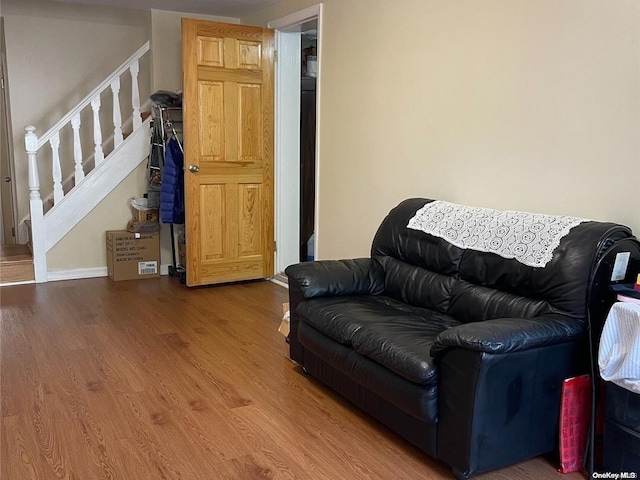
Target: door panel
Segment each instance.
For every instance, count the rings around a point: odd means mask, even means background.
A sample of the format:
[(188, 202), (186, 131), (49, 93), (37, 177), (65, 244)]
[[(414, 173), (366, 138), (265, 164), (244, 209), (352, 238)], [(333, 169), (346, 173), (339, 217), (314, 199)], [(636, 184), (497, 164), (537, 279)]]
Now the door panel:
[(240, 205), (238, 222), (240, 226), (241, 237), (239, 244), (239, 256), (259, 255), (261, 242), (261, 217), (260, 206), (262, 202), (261, 196), (262, 188), (260, 184), (245, 184), (239, 186), (239, 205)]
[(224, 45), (224, 39), (217, 37), (206, 37), (198, 36), (198, 65), (203, 65), (217, 67), (223, 67), (224, 65), (223, 59)]
[(201, 233), (202, 257), (206, 260), (224, 259), (225, 246), (226, 242), (224, 236), (224, 230), (217, 227), (226, 223), (225, 214), (225, 184), (212, 184), (201, 187), (201, 196), (202, 194), (200, 209), (203, 213)]
[(185, 176), (186, 235), (187, 247), (187, 285), (191, 286), (268, 277), (273, 275), (274, 250), (273, 209), (273, 30), (262, 28), (183, 19), (183, 53), (184, 91), (183, 106), (185, 163), (191, 167)]
[(215, 82), (203, 81), (198, 84), (198, 88), (199, 92), (198, 99), (200, 107), (200, 124), (209, 126), (207, 128), (203, 128), (199, 130), (200, 140), (200, 157), (209, 161), (219, 161), (223, 160), (224, 145), (223, 141), (224, 137), (224, 97), (223, 90), (224, 86), (223, 82)]

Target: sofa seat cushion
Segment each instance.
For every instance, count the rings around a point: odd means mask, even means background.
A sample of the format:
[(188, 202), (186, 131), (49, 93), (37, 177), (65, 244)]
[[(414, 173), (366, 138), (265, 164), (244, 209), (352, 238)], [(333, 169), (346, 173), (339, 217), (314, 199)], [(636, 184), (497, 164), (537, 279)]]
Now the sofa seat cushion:
[(437, 385), (437, 368), (433, 358), (430, 353), (431, 348), (438, 334), (449, 327), (460, 325), (459, 322), (445, 315), (434, 312), (430, 321), (426, 322), (423, 318), (412, 316), (406, 316), (393, 322), (370, 324), (360, 329), (354, 336), (352, 344), (355, 351), (370, 358), (412, 382), (423, 385)]
[[(309, 356), (313, 355), (329, 367), (342, 374), (338, 375), (328, 369), (321, 368), (322, 376), (326, 375), (343, 388), (351, 393), (345, 395), (357, 404), (358, 400), (373, 395), (383, 399), (419, 421), (435, 424), (438, 418), (438, 386), (426, 386), (407, 381), (406, 379), (374, 361), (356, 352), (349, 346), (343, 345), (336, 342), (303, 321), (298, 332), (299, 341), (305, 346), (305, 367), (310, 363)], [(393, 416), (393, 409), (388, 412)], [(341, 379), (341, 375), (349, 379)], [(369, 392), (364, 394), (363, 388)], [(367, 401), (368, 407), (373, 406)], [(317, 377), (319, 372), (314, 372)], [(367, 406), (363, 407), (368, 410)]]
[(326, 335), (342, 344), (351, 346), (353, 336), (362, 326), (375, 322), (385, 322), (400, 318), (407, 313), (400, 310), (404, 304), (384, 296), (362, 295), (364, 296), (340, 296), (315, 298), (302, 301), (297, 308), (298, 313), (304, 317), (305, 321)]
[(316, 298), (301, 302), (298, 307), (298, 312), (307, 323), (326, 335), (342, 344), (353, 347), (355, 351), (373, 360), (410, 381), (422, 385), (437, 385), (437, 368), (430, 354), (430, 350), (436, 336), (443, 330), (460, 324), (460, 322), (446, 315), (427, 309), (414, 307), (382, 295), (377, 296), (352, 296)]

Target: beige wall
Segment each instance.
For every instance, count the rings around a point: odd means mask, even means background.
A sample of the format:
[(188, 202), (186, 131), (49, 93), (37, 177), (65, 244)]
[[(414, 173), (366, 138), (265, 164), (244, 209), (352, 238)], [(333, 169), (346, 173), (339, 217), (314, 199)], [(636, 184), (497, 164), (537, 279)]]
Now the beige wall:
[[(56, 245), (47, 253), (47, 267), (49, 272), (55, 275), (57, 271), (67, 271), (102, 268), (106, 268), (106, 231), (113, 230), (124, 230), (131, 215), (129, 199), (146, 191), (146, 162), (143, 162), (137, 169), (122, 182), (88, 215), (82, 220)], [(166, 259), (166, 263), (170, 263), (171, 255), (163, 253), (162, 258)]]
[[(406, 197), (423, 196), (477, 206), (579, 216), (628, 224), (640, 235), (640, 210), (636, 201), (640, 186), (640, 4), (635, 0), (482, 0), (399, 0), (392, 2), (325, 0), (320, 63), (320, 160), (318, 257), (331, 258), (367, 255), (378, 224), (391, 207)], [(245, 23), (261, 25), (316, 3), (308, 0), (287, 0), (241, 20)]]

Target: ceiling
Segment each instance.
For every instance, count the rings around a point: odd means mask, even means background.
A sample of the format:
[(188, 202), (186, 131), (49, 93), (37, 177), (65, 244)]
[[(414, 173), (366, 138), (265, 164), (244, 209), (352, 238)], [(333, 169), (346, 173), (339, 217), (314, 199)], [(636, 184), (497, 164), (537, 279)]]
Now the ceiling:
[(194, 13), (237, 18), (241, 18), (255, 11), (277, 3), (282, 0), (181, 0), (179, 1), (173, 0), (63, 0), (54, 0), (57, 1), (64, 1), (74, 3), (79, 3), (139, 9), (146, 10), (155, 9), (160, 10), (175, 11), (187, 13)]

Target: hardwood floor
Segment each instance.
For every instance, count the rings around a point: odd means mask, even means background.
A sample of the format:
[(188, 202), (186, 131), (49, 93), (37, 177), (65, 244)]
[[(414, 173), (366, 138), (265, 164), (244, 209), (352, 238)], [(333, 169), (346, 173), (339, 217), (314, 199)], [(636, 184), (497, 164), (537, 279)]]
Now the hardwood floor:
[[(5, 480), (42, 479), (113, 479), (134, 480), (157, 479), (243, 479), (264, 478), (293, 479), (439, 479), (452, 477), (447, 466), (427, 456), (309, 377), (285, 357), (286, 343), (277, 330), (288, 291), (268, 281), (190, 289), (169, 277), (137, 281), (115, 282), (102, 278), (4, 287), (0, 289), (0, 375), (1, 417), (0, 479)], [(474, 478), (483, 479), (578, 479), (582, 474), (558, 474), (552, 460), (540, 458)]]

